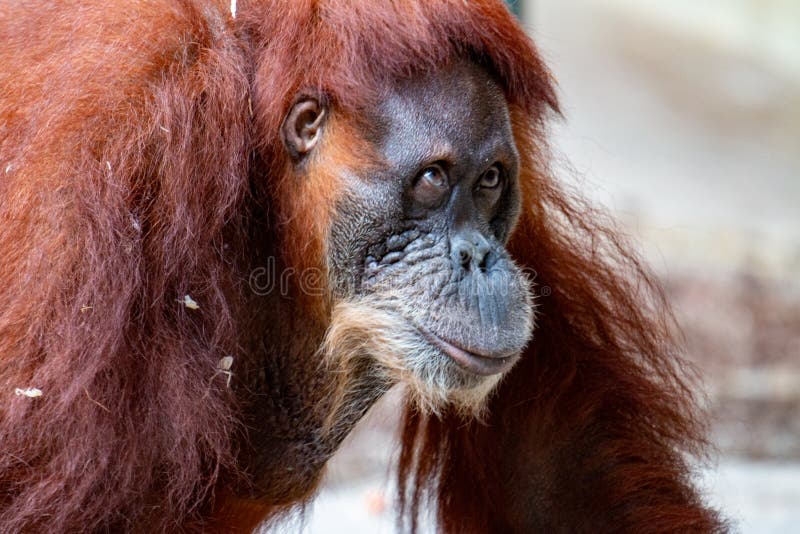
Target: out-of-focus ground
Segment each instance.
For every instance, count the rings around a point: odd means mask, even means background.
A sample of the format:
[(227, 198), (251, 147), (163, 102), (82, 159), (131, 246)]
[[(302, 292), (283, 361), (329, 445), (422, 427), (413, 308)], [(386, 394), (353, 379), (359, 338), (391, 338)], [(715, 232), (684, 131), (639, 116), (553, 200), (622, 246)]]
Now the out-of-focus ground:
[[(657, 272), (662, 276), (686, 336), (689, 357), (696, 362), (706, 381), (714, 436), (720, 452), (717, 464), (703, 468), (701, 482), (709, 498), (745, 533), (796, 533), (800, 522), (800, 4), (791, 0), (724, 0), (653, 2), (634, 0), (549, 0), (524, 3), (523, 17), (559, 81), (565, 121), (554, 126), (555, 171), (610, 208), (641, 245)], [(327, 485), (302, 524), (285, 525), (284, 530), (317, 533), (395, 532), (387, 477), (396, 409), (392, 397), (382, 402), (331, 464)]]

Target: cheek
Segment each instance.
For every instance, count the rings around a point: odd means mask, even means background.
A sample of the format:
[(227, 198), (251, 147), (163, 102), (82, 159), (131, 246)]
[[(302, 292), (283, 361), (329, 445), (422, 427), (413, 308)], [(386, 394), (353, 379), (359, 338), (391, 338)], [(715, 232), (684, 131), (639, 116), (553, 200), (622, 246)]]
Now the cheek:
[(304, 166), (297, 168), (292, 176), (275, 184), (275, 208), (278, 220), (286, 222), (281, 225), (283, 241), (282, 249), (287, 256), (287, 264), (300, 271), (327, 267), (335, 224), (339, 218), (340, 206), (348, 196), (350, 169), (361, 168), (368, 172), (370, 161), (374, 161), (371, 146), (360, 138), (355, 128), (345, 120), (332, 117), (326, 126), (324, 136)]
[[(337, 205), (327, 240), (327, 254), (329, 278), (335, 295), (339, 297), (353, 295), (364, 282), (366, 258), (375, 253), (376, 243), (384, 243), (388, 240), (385, 236), (393, 232), (402, 211), (391, 192), (372, 187), (364, 181), (360, 181), (346, 193)], [(388, 250), (384, 244), (383, 251)]]
[(518, 220), (521, 209), (521, 202), (517, 182), (515, 181), (509, 184), (509, 191), (501, 198), (497, 208), (497, 215), (493, 218), (490, 224), (493, 232), (501, 242), (506, 243), (514, 229)]
[(336, 197), (336, 189), (337, 179), (335, 175), (314, 171), (303, 177), (305, 181), (300, 191), (280, 192), (280, 196), (283, 200), (279, 207), (279, 218), (292, 223), (283, 225), (282, 238), (284, 253), (287, 257), (287, 263), (299, 271), (323, 267), (327, 247), (325, 236), (329, 234)]
[(377, 245), (370, 247), (363, 266), (364, 272), (361, 290), (368, 293), (380, 293), (388, 298), (405, 299), (409, 302), (419, 303), (422, 298), (433, 302), (433, 299), (425, 294), (440, 292), (452, 277), (452, 266), (448, 255), (449, 248), (445, 239), (430, 232), (415, 227), (391, 236)]

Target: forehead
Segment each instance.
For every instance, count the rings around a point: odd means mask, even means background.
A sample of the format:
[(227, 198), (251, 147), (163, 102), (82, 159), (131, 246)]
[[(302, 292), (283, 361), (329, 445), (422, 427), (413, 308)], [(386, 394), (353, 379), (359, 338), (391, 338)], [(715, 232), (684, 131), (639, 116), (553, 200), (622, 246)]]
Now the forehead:
[(378, 110), (378, 116), (384, 153), (392, 159), (423, 158), (433, 152), (442, 152), (441, 157), (457, 157), (480, 156), (483, 151), (490, 152), (513, 144), (507, 104), (503, 92), (487, 72), (472, 63), (459, 63), (433, 73), (400, 83), (387, 93)]

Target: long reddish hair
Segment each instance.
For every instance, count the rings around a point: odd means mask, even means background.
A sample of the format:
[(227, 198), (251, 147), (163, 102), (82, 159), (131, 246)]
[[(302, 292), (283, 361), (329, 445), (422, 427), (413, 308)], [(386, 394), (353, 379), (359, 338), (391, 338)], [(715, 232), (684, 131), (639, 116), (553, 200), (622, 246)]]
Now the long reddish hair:
[(690, 458), (703, 459), (707, 449), (705, 421), (698, 406), (698, 379), (692, 367), (680, 357), (681, 340), (660, 285), (606, 214), (587, 203), (578, 192), (568, 190), (548, 174), (540, 135), (525, 135), (530, 125), (517, 110), (517, 140), (525, 157), (523, 183), (532, 195), (509, 245), (514, 258), (533, 272), (537, 298), (536, 331), (521, 360), (490, 398), (487, 420), (466, 422), (455, 412), (432, 418), (407, 406), (402, 425), (402, 449), (399, 462), (400, 524), (415, 530), (418, 515), (432, 503), (444, 531), (470, 533), (562, 529), (573, 532), (705, 532), (726, 530), (716, 512), (707, 508), (694, 488)]
[[(284, 115), (298, 91), (320, 92), (336, 113), (355, 117), (396, 80), (466, 57), (485, 65), (502, 85), (515, 117), (516, 137), (527, 167), (522, 179), (525, 208), (510, 248), (519, 262), (537, 271), (536, 283), (553, 291), (540, 299), (537, 333), (524, 358), (493, 397), (487, 422), (465, 422), (446, 414), (437, 420), (407, 411), (400, 471), (402, 512), (412, 518), (426, 494), (436, 493), (442, 526), (457, 532), (486, 531), (491, 510), (511, 506), (501, 482), (515, 464), (557, 466), (540, 474), (559, 499), (614, 511), (614, 518), (634, 528), (646, 520), (675, 530), (712, 524), (712, 515), (677, 513), (662, 502), (693, 500), (681, 451), (697, 452), (703, 444), (689, 385), (680, 370), (665, 305), (656, 284), (613, 231), (548, 177), (543, 131), (548, 110), (558, 109), (552, 81), (534, 47), (502, 3), (496, 0), (429, 0), (417, 2), (368, 2), (341, 0), (243, 0), (233, 20), (227, 1), (165, 0), (147, 3), (65, 2), (3, 3), (0, 14), (0, 210), (0, 394), (8, 396), (0, 406), (0, 532), (111, 529), (145, 525), (153, 531), (200, 527), (220, 480), (236, 478), (240, 406), (218, 370), (222, 356), (240, 357), (243, 325), (246, 270), (252, 249), (247, 218), (255, 203), (273, 211), (283, 252), (291, 262), (321, 251), (318, 218), (328, 216), (335, 186), (321, 187), (301, 202), (278, 133)], [(587, 481), (576, 488), (561, 475), (575, 468)], [(30, 387), (41, 389), (42, 397), (12, 394)], [(605, 490), (596, 500), (586, 497), (595, 484)], [(185, 305), (185, 294), (200, 305), (199, 311)], [(662, 505), (647, 506), (655, 494)]]

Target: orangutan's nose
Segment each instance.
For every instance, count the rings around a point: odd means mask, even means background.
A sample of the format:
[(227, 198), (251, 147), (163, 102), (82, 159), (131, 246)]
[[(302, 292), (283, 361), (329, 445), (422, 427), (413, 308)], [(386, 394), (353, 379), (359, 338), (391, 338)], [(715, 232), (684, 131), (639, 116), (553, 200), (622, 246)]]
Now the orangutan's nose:
[(471, 229), (466, 229), (459, 231), (450, 237), (450, 242), (451, 258), (455, 266), (468, 270), (483, 271), (487, 269), (491, 254), (491, 246), (484, 236), (478, 231)]

